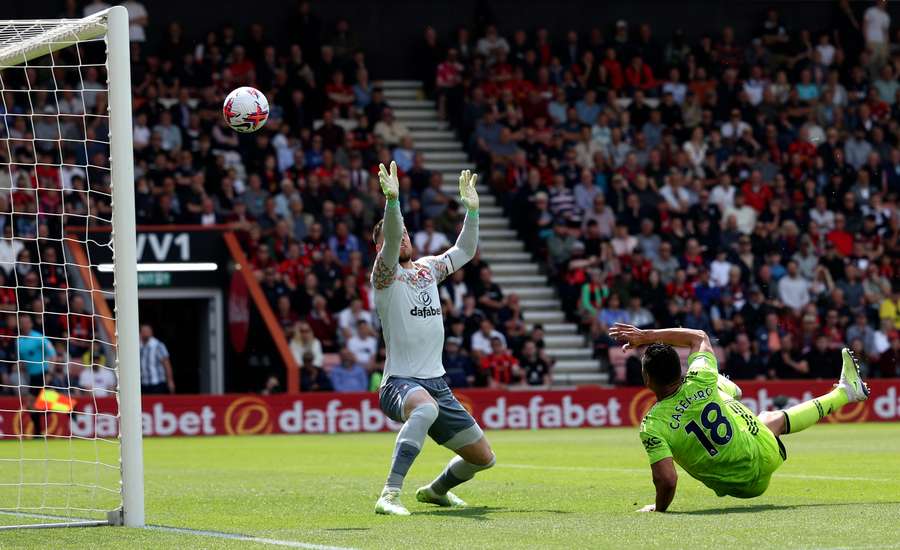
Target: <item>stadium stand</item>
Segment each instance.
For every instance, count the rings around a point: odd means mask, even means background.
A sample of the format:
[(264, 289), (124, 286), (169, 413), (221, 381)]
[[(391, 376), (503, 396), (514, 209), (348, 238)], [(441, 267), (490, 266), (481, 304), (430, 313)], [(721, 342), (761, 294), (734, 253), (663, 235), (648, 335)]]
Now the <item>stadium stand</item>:
[[(439, 251), (454, 240), (461, 220), (445, 173), (468, 161), (475, 163), (498, 211), (486, 230), (501, 240), (520, 238), (539, 268), (531, 277), (546, 277), (556, 294), (510, 295), (496, 285), (484, 258), (475, 261), (445, 287), (448, 371), (455, 385), (548, 384), (554, 363), (567, 358), (546, 348), (554, 336), (567, 348), (587, 340), (588, 381), (638, 382), (634, 361), (622, 356), (605, 334), (611, 322), (702, 328), (714, 335), (727, 373), (737, 378), (832, 378), (823, 368), (845, 340), (857, 351), (869, 376), (898, 376), (900, 313), (900, 124), (900, 50), (868, 28), (869, 48), (837, 32), (786, 28), (775, 8), (762, 13), (758, 33), (741, 43), (727, 26), (714, 36), (655, 36), (651, 24), (617, 21), (611, 33), (589, 27), (554, 36), (545, 29), (464, 28), (445, 38), (428, 27), (418, 65), (422, 86), (394, 86), (368, 73), (366, 52), (345, 19), (324, 23), (304, 1), (289, 21), (298, 39), (283, 45), (269, 40), (263, 25), (251, 25), (245, 37), (228, 25), (189, 45), (176, 22), (152, 48), (133, 28), (134, 133), (138, 224), (225, 224), (240, 231), (240, 241), (301, 367), (303, 389), (328, 389), (335, 383), (316, 369), (366, 369), (375, 385), (383, 355), (367, 277), (373, 254), (370, 232), (384, 205), (374, 176), (377, 163), (396, 160), (402, 171), (401, 199), (405, 222), (421, 254)], [(34, 188), (35, 177), (62, 181), (65, 193), (83, 190), (86, 173), (43, 174), (0, 171), (0, 221), (21, 235), (49, 231), (39, 213), (60, 208), (50, 193), (33, 202), (33, 213), (10, 215), (8, 194)], [(267, 127), (254, 135), (239, 135), (224, 126), (221, 99), (238, 85), (255, 85), (268, 95), (272, 109)], [(0, 163), (34, 164), (44, 152), (24, 146), (43, 129), (9, 118), (10, 151), (0, 151)], [(75, 109), (72, 97), (7, 92), (0, 114)], [(38, 252), (7, 237), (0, 242), (0, 278), (29, 280), (27, 257)], [(530, 306), (560, 308), (561, 315), (548, 317), (561, 334), (545, 336), (541, 322), (528, 321)], [(442, 124), (424, 129), (409, 112), (435, 108)], [(0, 303), (15, 311), (17, 301), (36, 299), (23, 286), (17, 295), (4, 287)], [(66, 89), (88, 88), (100, 75), (87, 70)], [(89, 110), (104, 112), (104, 93), (90, 94)], [(84, 209), (109, 209), (101, 198), (85, 197)], [(48, 334), (69, 330), (64, 321), (57, 327), (37, 327)], [(4, 88), (28, 90), (28, 82), (4, 82)], [(265, 391), (277, 391), (284, 381), (268, 380)], [(104, 132), (100, 116), (86, 134)], [(464, 142), (466, 154), (454, 152), (454, 137)], [(54, 308), (53, 297), (39, 307)]]

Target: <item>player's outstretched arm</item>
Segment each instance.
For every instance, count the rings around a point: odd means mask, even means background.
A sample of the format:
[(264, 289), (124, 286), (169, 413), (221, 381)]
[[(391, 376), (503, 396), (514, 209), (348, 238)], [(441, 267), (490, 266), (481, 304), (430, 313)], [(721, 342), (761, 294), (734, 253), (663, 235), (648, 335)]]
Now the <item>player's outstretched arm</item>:
[(677, 474), (672, 457), (667, 457), (651, 465), (653, 480), (656, 490), (656, 499), (655, 504), (648, 505), (637, 511), (642, 512), (665, 512), (673, 500), (675, 495), (677, 484)]
[(383, 244), (376, 258), (373, 270), (372, 281), (375, 288), (382, 289), (390, 285), (393, 280), (397, 268), (403, 231), (403, 222), (398, 199), (399, 193), (399, 181), (397, 175), (397, 165), (392, 160), (389, 171), (380, 163), (378, 177), (383, 193), (387, 201), (384, 214), (382, 231), (383, 239)]
[(460, 201), (466, 208), (466, 213), (462, 229), (454, 245), (444, 253), (433, 260), (437, 260), (434, 264), (440, 272), (441, 279), (445, 278), (451, 273), (461, 268), (473, 258), (477, 250), (479, 235), (479, 198), (475, 188), (478, 175), (468, 170), (462, 170), (459, 179)]
[(656, 329), (646, 330), (622, 323), (617, 323), (609, 329), (609, 336), (617, 340), (626, 342), (623, 346), (624, 351), (655, 342), (659, 342), (678, 347), (690, 347), (692, 353), (701, 352), (714, 352), (708, 336), (705, 331), (692, 329), (680, 328)]

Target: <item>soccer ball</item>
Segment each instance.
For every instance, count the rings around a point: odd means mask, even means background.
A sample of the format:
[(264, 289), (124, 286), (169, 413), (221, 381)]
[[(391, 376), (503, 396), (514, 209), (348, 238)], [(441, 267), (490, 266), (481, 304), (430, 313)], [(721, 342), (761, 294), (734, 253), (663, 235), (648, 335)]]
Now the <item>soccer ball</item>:
[(255, 132), (264, 126), (268, 118), (269, 112), (269, 107), (267, 99), (263, 93), (254, 88), (244, 86), (234, 90), (226, 97), (223, 108), (223, 115), (226, 122), (231, 128), (238, 132), (245, 133)]

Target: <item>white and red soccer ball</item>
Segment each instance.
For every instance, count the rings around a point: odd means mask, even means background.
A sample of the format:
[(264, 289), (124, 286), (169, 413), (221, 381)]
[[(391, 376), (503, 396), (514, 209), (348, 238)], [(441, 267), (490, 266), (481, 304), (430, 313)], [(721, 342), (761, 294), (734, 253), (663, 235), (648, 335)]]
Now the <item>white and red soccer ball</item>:
[(255, 132), (264, 126), (269, 116), (269, 104), (264, 94), (255, 88), (244, 86), (234, 90), (226, 97), (223, 107), (223, 115), (226, 122), (231, 128), (238, 132), (245, 133)]

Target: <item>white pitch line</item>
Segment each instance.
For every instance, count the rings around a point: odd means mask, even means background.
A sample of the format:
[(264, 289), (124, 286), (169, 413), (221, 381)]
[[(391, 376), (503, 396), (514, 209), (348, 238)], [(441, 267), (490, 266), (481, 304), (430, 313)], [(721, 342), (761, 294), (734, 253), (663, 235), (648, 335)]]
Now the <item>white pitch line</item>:
[[(168, 532), (240, 541), (311, 550), (353, 550), (352, 548), (323, 545), (288, 540), (284, 540), (233, 533), (156, 525), (146, 525), (144, 529), (164, 532)], [(0, 514), (38, 519), (66, 520), (56, 524), (41, 524), (41, 527), (82, 527), (88, 524), (92, 526), (105, 524), (104, 522), (85, 518), (65, 517), (56, 515), (9, 511), (0, 511)], [(27, 528), (28, 524), (19, 527)]]
[[(498, 463), (497, 467), (508, 468), (537, 470), (566, 471), (604, 472), (617, 473), (635, 473), (644, 474), (650, 469), (604, 467), (574, 466), (559, 466), (547, 465)], [(858, 481), (900, 483), (900, 479), (845, 476), (836, 476), (781, 473), (775, 472), (777, 477), (786, 478), (819, 480), (834, 481)]]
[(301, 542), (297, 541), (283, 540), (232, 533), (216, 531), (153, 525), (148, 525), (144, 529), (166, 532), (170, 532), (215, 538), (273, 545), (278, 546), (297, 548), (301, 548), (311, 550), (353, 550), (347, 547), (340, 547)]

